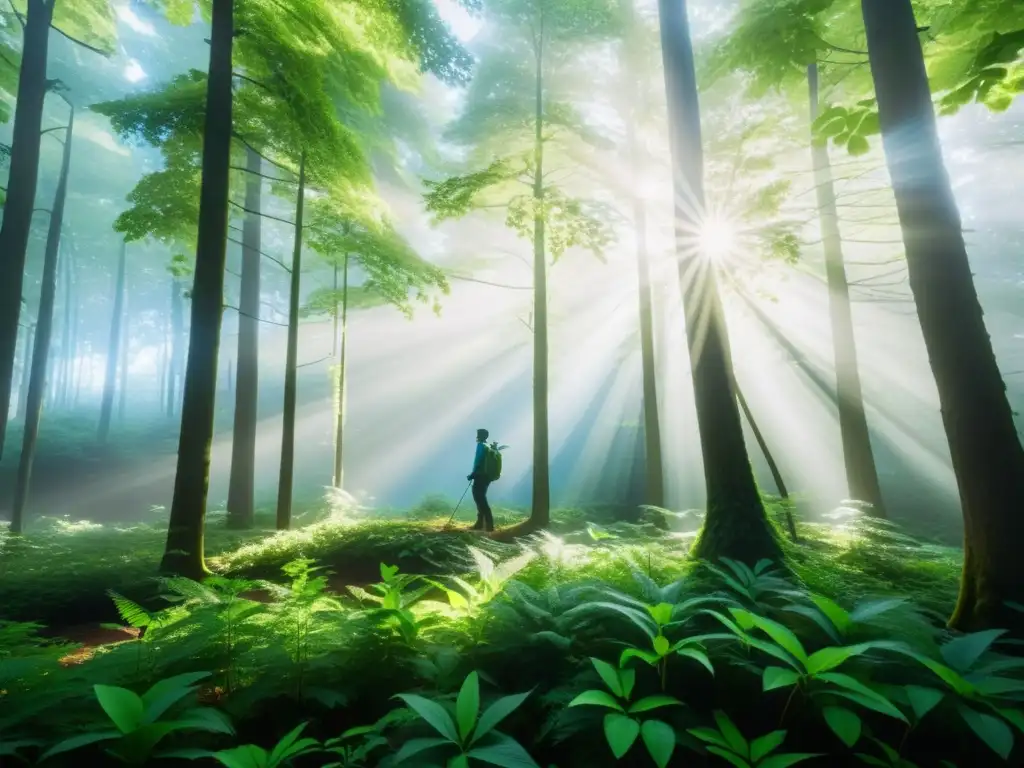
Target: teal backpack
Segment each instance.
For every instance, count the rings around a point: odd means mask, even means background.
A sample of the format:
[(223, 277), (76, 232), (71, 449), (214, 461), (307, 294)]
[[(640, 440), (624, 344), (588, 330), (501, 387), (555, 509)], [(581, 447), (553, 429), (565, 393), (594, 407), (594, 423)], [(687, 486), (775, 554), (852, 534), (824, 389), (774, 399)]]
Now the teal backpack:
[(497, 442), (494, 442), (489, 445), (485, 444), (485, 451), (483, 465), (483, 471), (484, 475), (489, 482), (493, 482), (501, 478), (502, 458), (501, 450), (506, 446), (499, 446)]

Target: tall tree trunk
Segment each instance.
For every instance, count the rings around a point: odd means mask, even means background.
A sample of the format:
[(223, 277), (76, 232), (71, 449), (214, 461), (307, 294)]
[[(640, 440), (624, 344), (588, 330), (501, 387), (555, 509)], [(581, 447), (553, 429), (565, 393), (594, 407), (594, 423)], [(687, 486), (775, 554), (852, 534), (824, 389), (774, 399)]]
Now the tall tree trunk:
[(176, 384), (181, 373), (184, 354), (184, 335), (183, 302), (181, 284), (178, 279), (172, 277), (171, 288), (171, 356), (167, 382), (167, 390), (166, 413), (169, 418), (175, 415), (178, 400)]
[(284, 391), (282, 442), (276, 519), (276, 530), (289, 530), (291, 520), (294, 471), (295, 425), (297, 398), (297, 359), (301, 274), (301, 266), (305, 185), (305, 153), (300, 162), (295, 221), (295, 235), (290, 287), (289, 314)]
[[(849, 495), (855, 499), (871, 504), (870, 514), (880, 517), (886, 517), (865, 411), (859, 372), (853, 320), (827, 142), (812, 138), (812, 157), (828, 288), (834, 353), (839, 422)], [(812, 125), (819, 113), (819, 81), (817, 64), (808, 66), (810, 117)]]
[(177, 468), (165, 551), (160, 570), (199, 580), (207, 574), (204, 558), (204, 534), (214, 416), (228, 227), (229, 182), (233, 104), (232, 95), (233, 0), (213, 0), (209, 73), (208, 78), (196, 260), (191, 302), (190, 340), (184, 381)]
[(31, 368), (34, 333), (34, 326), (26, 326), (23, 353), (23, 359), (17, 409), (17, 418), (23, 421), (27, 413), (27, 396), (31, 375)]
[(1024, 615), (1007, 608), (1005, 601), (1024, 603), (1024, 573), (1020, 552), (1024, 531), (1024, 453), (975, 290), (960, 217), (943, 160), (929, 84), (910, 0), (862, 0), (871, 70), (877, 97), (883, 144), (903, 235), (909, 277), (936, 386), (963, 510), (965, 531), (963, 571), (959, 600), (949, 623), (961, 631), (996, 626), (1024, 632)]
[[(337, 391), (338, 401), (336, 419), (335, 452), (333, 482), (335, 488), (343, 488), (344, 474), (343, 452), (344, 444), (344, 430), (346, 413), (347, 343), (348, 276), (349, 270), (349, 253), (344, 254), (343, 265), (340, 340), (340, 355), (339, 359)], [(337, 267), (335, 273), (335, 287), (337, 287)], [(335, 307), (335, 319), (339, 313)]]
[(626, 76), (623, 85), (624, 102), (622, 112), (627, 117), (626, 132), (627, 152), (634, 182), (634, 192), (632, 199), (638, 278), (638, 302), (642, 379), (646, 485), (645, 504), (664, 507), (664, 479), (654, 343), (650, 263), (647, 241), (647, 213), (644, 200), (635, 191), (639, 189), (645, 174), (644, 164), (638, 148), (633, 122), (637, 117), (636, 90), (640, 85), (639, 49), (643, 42), (639, 37), (634, 14), (633, 0), (620, 0), (620, 6), (626, 21), (625, 53), (626, 63)]
[(77, 329), (74, 319), (76, 304), (76, 285), (74, 279), (74, 252), (69, 249), (66, 253), (65, 276), (65, 293), (64, 342), (66, 349), (63, 358), (63, 371), (60, 398), (61, 405), (66, 408), (70, 406), (74, 377), (74, 367), (76, 359)]
[(533, 332), (534, 337), (533, 428), (533, 474), (530, 525), (534, 528), (546, 527), (550, 521), (549, 417), (548, 412), (548, 360), (547, 267), (546, 263), (543, 170), (544, 149), (543, 142), (544, 111), (543, 106), (544, 81), (543, 76), (545, 36), (543, 9), (537, 34), (535, 88), (534, 193), (534, 309)]
[(671, 151), (674, 170), (676, 235), (682, 296), (698, 426), (703, 457), (707, 502), (705, 524), (692, 553), (697, 557), (712, 560), (727, 557), (752, 564), (762, 558), (781, 559), (781, 553), (775, 531), (767, 519), (746, 450), (738, 405), (734, 390), (727, 329), (714, 270), (695, 248), (704, 209), (702, 140), (698, 96), (686, 0), (658, 0), (668, 108)]
[(71, 156), (74, 125), (74, 109), (72, 107), (66, 132), (61, 168), (48, 229), (30, 379), (27, 400), (27, 414), (24, 430), (21, 454), (17, 474), (10, 532), (17, 535), (23, 532), (25, 514), (38, 435), (47, 374), (49, 351), (52, 333), (61, 234)]
[(227, 506), (229, 527), (240, 529), (252, 527), (254, 519), (255, 452), (258, 415), (259, 365), (259, 340), (261, 241), (261, 223), (260, 218), (262, 186), (261, 182), (262, 160), (255, 151), (247, 149), (246, 209), (255, 213), (246, 214), (242, 235), (243, 243), (239, 305), (235, 402), (231, 465)]
[(127, 241), (122, 244), (115, 280), (114, 299), (106, 359), (106, 367), (97, 437), (98, 444), (107, 444), (112, 416), (121, 345), (122, 323), (124, 312)]
[(0, 459), (3, 453), (13, 382), (13, 377), (27, 249), (36, 194), (41, 142), (41, 128), (45, 96), (49, 34), (54, 4), (45, 0), (27, 0), (27, 12), (24, 24), (22, 55), (14, 118), (6, 199), (0, 231), (0, 349)]
[(119, 352), (118, 417), (122, 421), (125, 417), (127, 388), (129, 379), (128, 371), (131, 339), (130, 308), (130, 303), (127, 291), (127, 285), (125, 285), (124, 298), (125, 305), (122, 321), (121, 346)]
[(160, 350), (157, 373), (159, 377), (159, 388), (158, 407), (161, 412), (165, 413), (166, 394), (169, 365), (169, 353), (168, 322), (164, 329), (163, 339)]

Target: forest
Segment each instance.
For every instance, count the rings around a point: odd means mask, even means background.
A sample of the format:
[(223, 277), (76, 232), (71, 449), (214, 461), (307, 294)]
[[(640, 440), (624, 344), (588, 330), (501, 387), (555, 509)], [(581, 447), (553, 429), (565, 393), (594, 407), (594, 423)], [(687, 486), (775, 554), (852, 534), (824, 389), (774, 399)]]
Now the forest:
[(0, 700), (0, 765), (327, 768), (1011, 767), (1024, 765), (1024, 233), (1019, 204), (1024, 162), (1024, 3), (1019, 0), (3, 0), (0, 4)]

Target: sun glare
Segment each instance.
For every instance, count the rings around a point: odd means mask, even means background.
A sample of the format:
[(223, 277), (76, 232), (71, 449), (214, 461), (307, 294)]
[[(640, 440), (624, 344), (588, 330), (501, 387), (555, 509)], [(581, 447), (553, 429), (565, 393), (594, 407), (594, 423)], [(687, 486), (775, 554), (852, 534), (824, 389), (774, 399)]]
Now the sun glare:
[(698, 242), (700, 251), (706, 258), (713, 260), (721, 260), (734, 250), (737, 244), (738, 234), (734, 225), (723, 217), (711, 216), (703, 222)]

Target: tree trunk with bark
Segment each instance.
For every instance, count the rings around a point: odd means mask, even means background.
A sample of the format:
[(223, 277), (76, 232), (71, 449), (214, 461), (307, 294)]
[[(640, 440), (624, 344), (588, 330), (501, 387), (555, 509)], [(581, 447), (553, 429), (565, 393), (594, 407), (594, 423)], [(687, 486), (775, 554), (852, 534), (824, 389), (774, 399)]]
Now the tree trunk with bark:
[(531, 514), (529, 520), (530, 528), (544, 528), (550, 523), (550, 493), (548, 388), (549, 384), (548, 363), (547, 268), (545, 232), (543, 171), (544, 149), (544, 114), (543, 105), (544, 83), (543, 72), (545, 37), (543, 13), (541, 13), (535, 53), (535, 102), (534, 181), (533, 190), (535, 210), (534, 223), (534, 264), (533, 375), (533, 473)]
[(259, 339), (261, 243), (261, 223), (259, 215), (262, 203), (261, 158), (255, 151), (248, 148), (245, 208), (249, 211), (244, 220), (242, 238), (243, 242), (239, 305), (234, 417), (231, 466), (227, 506), (229, 527), (240, 529), (252, 528), (254, 520), (255, 455), (258, 414), (259, 366)]
[(959, 599), (949, 624), (966, 632), (995, 626), (1024, 634), (1024, 615), (1006, 606), (1007, 600), (1024, 604), (1024, 573), (1020, 552), (1024, 534), (1024, 453), (975, 289), (960, 217), (942, 155), (931, 94), (911, 0), (862, 0), (871, 71), (876, 91), (883, 144), (903, 235), (910, 283), (934, 377), (964, 515), (964, 560)]
[(165, 412), (169, 418), (174, 416), (179, 398), (177, 386), (178, 380), (182, 372), (184, 355), (184, 314), (181, 284), (177, 278), (172, 277), (171, 288), (171, 353), (167, 379)]
[(13, 377), (27, 250), (35, 201), (41, 144), (42, 117), (47, 85), (46, 81), (49, 35), (54, 3), (43, 0), (27, 0), (27, 11), (24, 24), (22, 55), (12, 133), (10, 162), (6, 196), (0, 233), (0, 258), (4, 259), (0, 273), (0, 459), (3, 454), (13, 383)]
[[(348, 276), (349, 270), (349, 253), (343, 256), (342, 298), (341, 305), (340, 339), (336, 338), (336, 344), (340, 344), (337, 391), (338, 402), (336, 421), (335, 449), (333, 481), (333, 487), (343, 489), (344, 475), (344, 432), (346, 411), (347, 343)], [(337, 268), (335, 274), (335, 288), (337, 288)], [(335, 306), (335, 317), (338, 318), (338, 307)], [(336, 330), (336, 337), (340, 334)]]
[(674, 166), (676, 235), (682, 296), (698, 426), (703, 457), (707, 502), (705, 523), (693, 550), (694, 557), (712, 560), (727, 557), (752, 564), (763, 558), (782, 559), (777, 536), (766, 516), (746, 450), (739, 410), (734, 389), (727, 330), (713, 267), (697, 251), (704, 202), (702, 142), (698, 96), (686, 0), (658, 0), (668, 107), (671, 154)]
[(27, 413), (27, 396), (31, 375), (31, 367), (34, 333), (34, 325), (32, 326), (26, 326), (24, 338), (23, 357), (17, 409), (17, 419), (24, 421)]
[(118, 367), (122, 345), (121, 338), (124, 312), (127, 242), (122, 242), (115, 281), (114, 298), (106, 360), (106, 369), (97, 436), (97, 442), (103, 446), (107, 442), (112, 418)]
[(48, 362), (53, 326), (61, 234), (71, 156), (74, 125), (74, 109), (72, 108), (65, 138), (61, 169), (51, 213), (44, 257), (42, 281), (27, 401), (27, 412), (21, 454), (17, 474), (10, 530), (12, 534), (22, 534), (37, 442), (47, 375)]
[(289, 316), (284, 387), (282, 444), (276, 517), (276, 530), (289, 530), (291, 520), (294, 471), (295, 423), (297, 400), (297, 361), (301, 276), (301, 268), (305, 182), (305, 153), (300, 162), (295, 221), (295, 235), (291, 274), (289, 304)]
[[(860, 378), (849, 290), (845, 268), (837, 208), (827, 144), (812, 137), (812, 156), (828, 289), (835, 365), (838, 412), (848, 490), (850, 497), (870, 504), (869, 514), (879, 517), (886, 517), (884, 505), (866, 417)], [(819, 81), (817, 64), (808, 66), (810, 117), (812, 125), (819, 113)]]
[(162, 571), (200, 580), (208, 573), (204, 558), (204, 534), (213, 430), (228, 228), (229, 184), (232, 129), (232, 52), (234, 32), (233, 0), (213, 0), (210, 42), (210, 59), (206, 104), (196, 261), (191, 303), (190, 339), (184, 381), (177, 468), (165, 551), (160, 567)]

